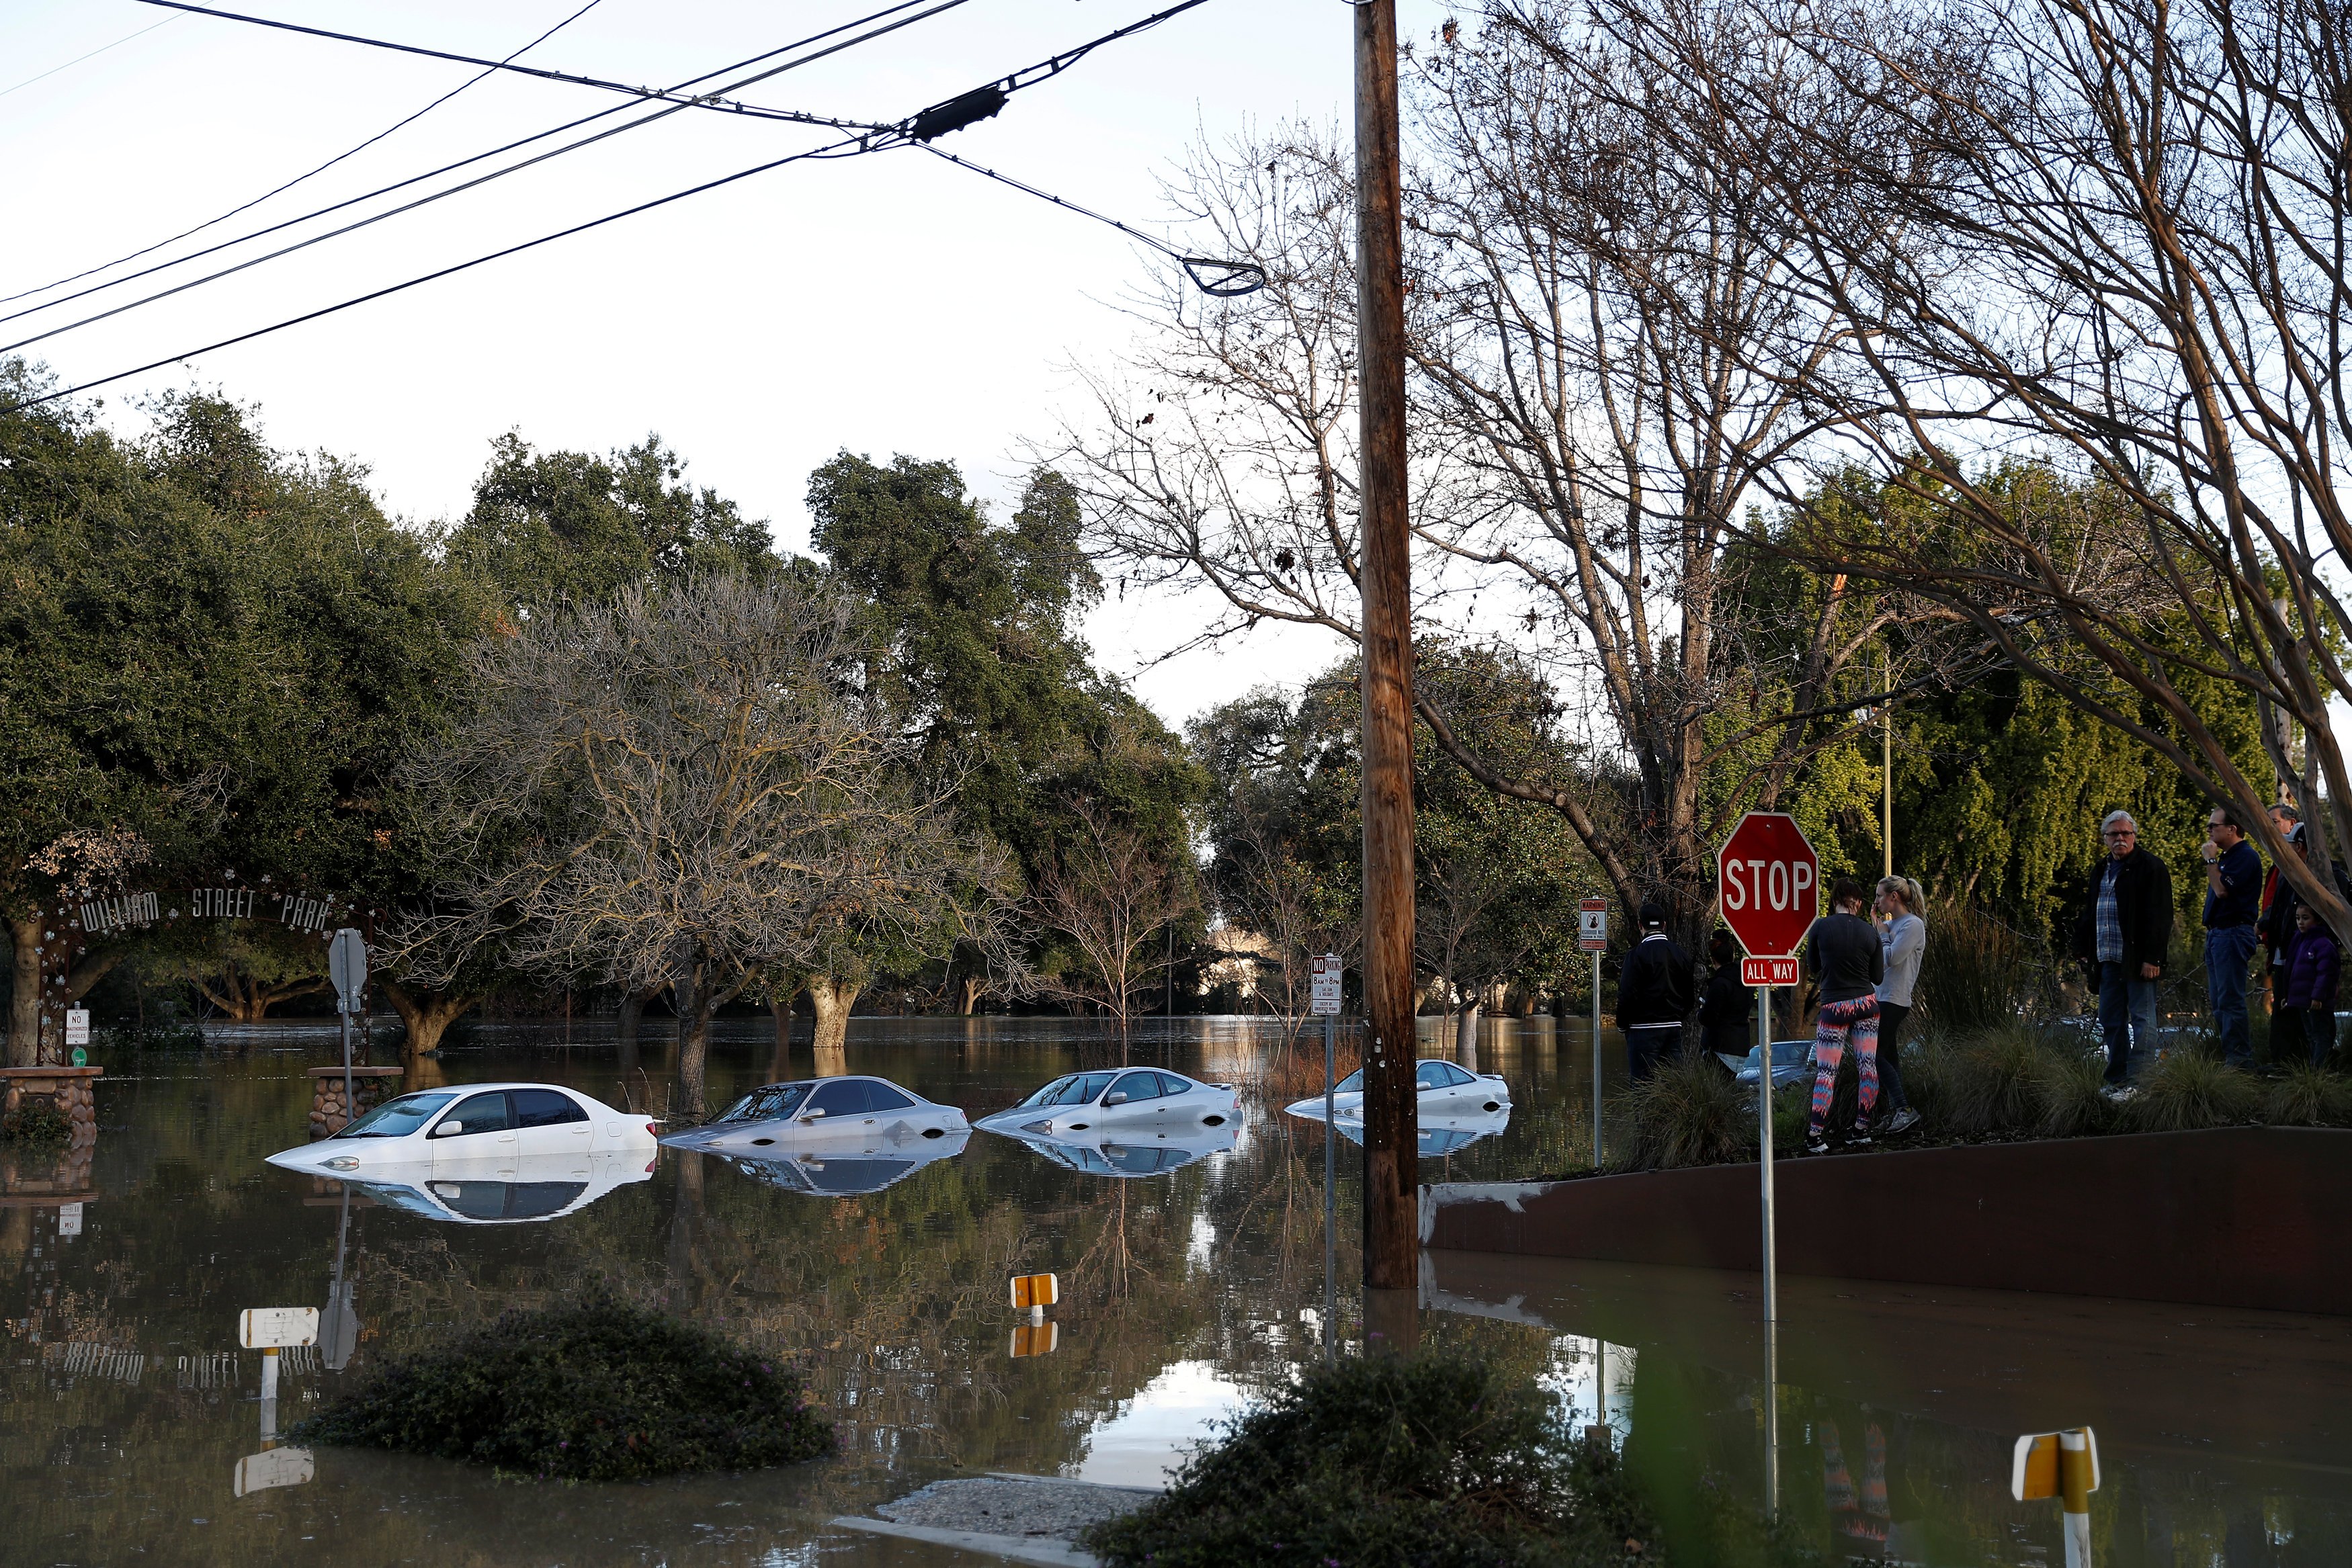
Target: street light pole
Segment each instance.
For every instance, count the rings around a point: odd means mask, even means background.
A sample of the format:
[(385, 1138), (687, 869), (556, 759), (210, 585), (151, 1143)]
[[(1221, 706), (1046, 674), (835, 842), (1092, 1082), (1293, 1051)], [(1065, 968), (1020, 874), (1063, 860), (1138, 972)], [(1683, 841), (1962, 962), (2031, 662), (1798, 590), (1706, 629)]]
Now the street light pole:
[[(1361, 0), (1353, 5), (1359, 261), (1359, 382), (1360, 392), (1360, 588), (1362, 602), (1362, 824), (1365, 1011), (1363, 1254), (1368, 1323), (1378, 1314), (1376, 1293), (1418, 1288), (1417, 1109), (1414, 1096), (1412, 704), (1396, 0)], [(1391, 1301), (1391, 1339), (1411, 1336), (1411, 1312)]]

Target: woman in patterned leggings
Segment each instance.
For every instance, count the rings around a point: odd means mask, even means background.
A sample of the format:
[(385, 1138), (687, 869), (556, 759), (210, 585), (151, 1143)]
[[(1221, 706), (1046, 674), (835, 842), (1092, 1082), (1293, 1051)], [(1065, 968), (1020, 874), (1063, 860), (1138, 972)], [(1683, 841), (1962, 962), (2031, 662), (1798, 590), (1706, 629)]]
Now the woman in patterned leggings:
[(1817, 1073), (1804, 1149), (1809, 1155), (1827, 1152), (1826, 1124), (1844, 1048), (1850, 1041), (1856, 1052), (1860, 1083), (1857, 1111), (1849, 1145), (1868, 1145), (1870, 1122), (1877, 1102), (1877, 986), (1884, 975), (1884, 957), (1878, 933), (1863, 915), (1869, 894), (1851, 878), (1839, 878), (1832, 891), (1832, 914), (1815, 920), (1804, 944), (1808, 969), (1818, 980), (1821, 999), (1814, 1048)]

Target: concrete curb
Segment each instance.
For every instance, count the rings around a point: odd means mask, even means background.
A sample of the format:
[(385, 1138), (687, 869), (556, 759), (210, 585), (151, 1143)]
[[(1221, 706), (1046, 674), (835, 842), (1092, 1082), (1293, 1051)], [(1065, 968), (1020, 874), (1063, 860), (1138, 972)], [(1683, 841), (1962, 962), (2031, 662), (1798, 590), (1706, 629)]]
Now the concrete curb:
[(889, 1521), (842, 1515), (829, 1521), (833, 1527), (914, 1541), (998, 1556), (1017, 1563), (1041, 1565), (1045, 1568), (1097, 1568), (1098, 1561), (1093, 1554), (1059, 1542), (900, 1524)]

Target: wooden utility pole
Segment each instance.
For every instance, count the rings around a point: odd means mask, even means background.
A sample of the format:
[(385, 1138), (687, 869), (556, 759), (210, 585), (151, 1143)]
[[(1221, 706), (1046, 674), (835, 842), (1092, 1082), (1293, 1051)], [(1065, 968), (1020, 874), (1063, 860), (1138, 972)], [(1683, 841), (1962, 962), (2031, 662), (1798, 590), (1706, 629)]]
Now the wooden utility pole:
[(1363, 1268), (1368, 1324), (1377, 1317), (1370, 1292), (1418, 1289), (1417, 1106), (1415, 1098), (1412, 704), (1396, 0), (1361, 0), (1353, 6), (1359, 237), (1359, 378), (1360, 392), (1360, 586), (1362, 600), (1362, 793), (1364, 990), (1368, 1041), (1364, 1064)]

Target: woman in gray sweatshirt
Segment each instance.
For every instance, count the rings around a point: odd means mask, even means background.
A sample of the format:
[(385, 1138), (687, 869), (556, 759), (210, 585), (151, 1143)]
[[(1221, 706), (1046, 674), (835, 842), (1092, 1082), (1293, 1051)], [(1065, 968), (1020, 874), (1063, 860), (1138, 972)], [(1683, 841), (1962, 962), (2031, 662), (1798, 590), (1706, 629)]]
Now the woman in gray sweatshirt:
[(1870, 1123), (1877, 1100), (1878, 984), (1885, 973), (1880, 935), (1863, 914), (1870, 897), (1857, 882), (1842, 876), (1832, 890), (1832, 913), (1815, 920), (1805, 940), (1805, 959), (1821, 989), (1814, 1050), (1816, 1077), (1804, 1153), (1826, 1153), (1825, 1127), (1843, 1051), (1849, 1040), (1856, 1052), (1861, 1087), (1851, 1145), (1868, 1145)]

